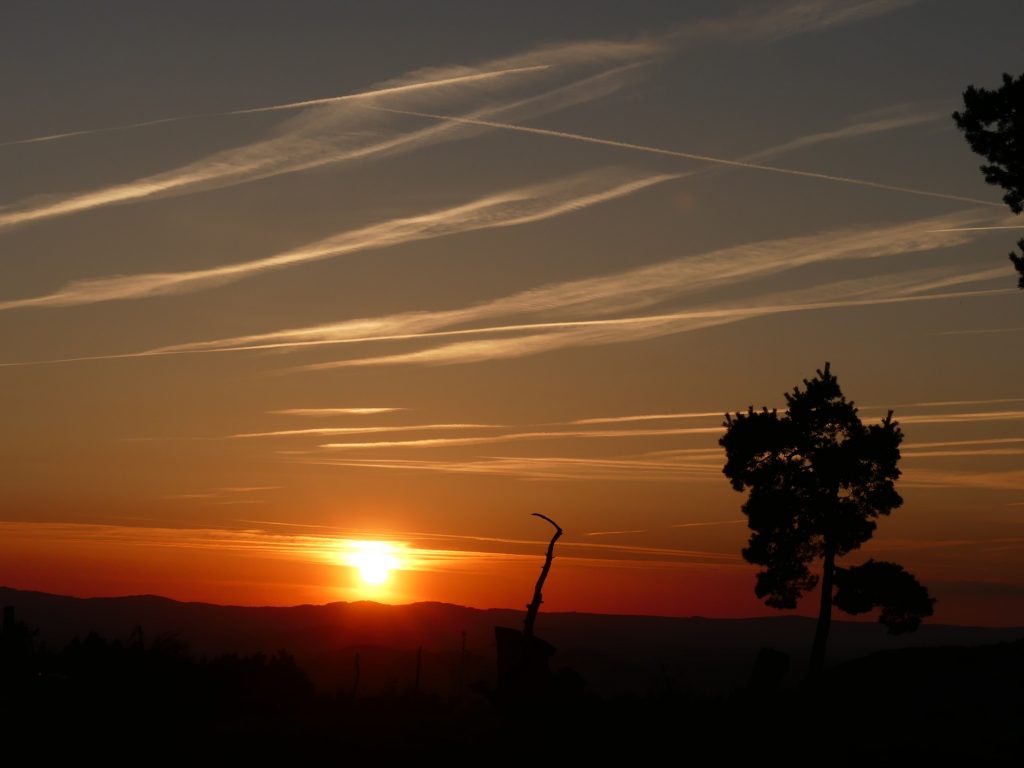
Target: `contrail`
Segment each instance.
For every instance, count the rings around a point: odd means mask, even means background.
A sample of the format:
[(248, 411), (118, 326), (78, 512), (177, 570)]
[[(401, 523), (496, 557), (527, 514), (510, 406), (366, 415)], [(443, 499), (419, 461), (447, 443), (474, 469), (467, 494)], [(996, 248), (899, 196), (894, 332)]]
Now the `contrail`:
[[(268, 106), (167, 117), (122, 125), (72, 131), (1, 142), (0, 147), (49, 142), (81, 136), (128, 130), (194, 119), (302, 109), (358, 99), (413, 92), (419, 89), (449, 84), (464, 83), (512, 74), (541, 70), (569, 62), (587, 52), (595, 52), (600, 58), (610, 53), (615, 57), (624, 58), (671, 45), (678, 47), (697, 39), (779, 39), (858, 21), (898, 9), (917, 0), (868, 0), (864, 2), (850, 2), (821, 2), (777, 4), (765, 12), (741, 12), (730, 17), (716, 18), (680, 28), (660, 37), (628, 43), (616, 43), (598, 40), (548, 46), (532, 53), (548, 57), (548, 62), (532, 65), (510, 66), (502, 69), (442, 78), (433, 81), (390, 86), (340, 96), (303, 100)], [(511, 56), (493, 63), (511, 65), (522, 61), (522, 56)]]
[(459, 309), (430, 312), (415, 312), (361, 319), (174, 346), (170, 350), (253, 346), (280, 342), (331, 341), (374, 334), (393, 335), (431, 331), (496, 317), (541, 312), (608, 315), (631, 311), (676, 297), (703, 291), (740, 280), (749, 280), (824, 261), (886, 257), (969, 243), (969, 235), (922, 235), (923, 228), (971, 223), (962, 213), (916, 220), (870, 230), (829, 230), (812, 235), (749, 243), (687, 256), (616, 273), (544, 285)]
[[(876, 258), (912, 253), (969, 242), (969, 233), (945, 235), (923, 234), (931, 227), (968, 222), (961, 213), (917, 220), (869, 231), (830, 230), (812, 235), (729, 247), (599, 277), (550, 284), (461, 308), (428, 312), (408, 312), (206, 341), (183, 343), (136, 352), (66, 358), (44, 361), (0, 363), (5, 366), (144, 357), (203, 352), (228, 352), (313, 347), (322, 345), (467, 336), (480, 334), (574, 332), (587, 328), (674, 325), (683, 318), (678, 315), (598, 321), (595, 316), (634, 312), (641, 308), (743, 279), (747, 280), (824, 261)], [(947, 278), (927, 286), (930, 290), (991, 278), (1002, 269)], [(541, 312), (564, 314), (545, 323), (524, 322), (496, 325), (494, 319)], [(711, 322), (722, 309), (712, 307), (684, 314), (692, 321)], [(786, 296), (782, 303), (815, 303), (824, 297)], [(853, 298), (844, 288), (835, 298)], [(888, 296), (894, 296), (897, 286), (887, 285)], [(733, 315), (743, 308), (729, 307), (724, 312)], [(455, 327), (472, 323), (478, 327)]]
[(1024, 229), (1024, 225), (1014, 225), (1012, 226), (984, 226), (972, 227), (952, 228), (931, 230), (927, 230), (931, 232), (950, 232), (973, 231), (1002, 230), (1011, 230)]
[[(938, 294), (894, 296), (729, 308), (636, 317), (556, 323), (538, 323), (535, 327), (540, 333), (504, 339), (485, 339), (458, 343), (412, 352), (377, 357), (352, 359), (300, 366), (290, 369), (298, 372), (330, 370), (339, 368), (405, 364), (464, 364), (489, 360), (515, 358), (577, 346), (607, 345), (694, 331), (760, 317), (798, 312), (922, 302), (1004, 294), (1015, 289), (994, 289), (950, 292)], [(561, 325), (565, 330), (559, 333), (550, 333)], [(506, 330), (498, 326), (490, 332)]]
[[(524, 77), (531, 71), (596, 64), (603, 61), (640, 61), (510, 105), (489, 108), (462, 117), (466, 125), (476, 118), (528, 119), (550, 110), (608, 95), (619, 86), (601, 81), (667, 50), (698, 39), (777, 39), (863, 19), (905, 4), (905, 0), (890, 2), (820, 2), (776, 4), (768, 13), (743, 13), (703, 22), (673, 33), (626, 42), (598, 40), (550, 45), (494, 60), (472, 71), (459, 67), (415, 71), (403, 80), (392, 79), (367, 92), (329, 98), (371, 102), (378, 96), (401, 99), (419, 94), (412, 88), (446, 90), (446, 85), (502, 76)], [(365, 126), (353, 125), (354, 111), (326, 109), (291, 119), (270, 138), (218, 152), (185, 165), (127, 182), (40, 201), (26, 200), (0, 211), (0, 228), (78, 213), (100, 207), (234, 185), (311, 169), (329, 164), (408, 151), (431, 142), (449, 140), (448, 131), (459, 124), (450, 120), (411, 134), (371, 142)], [(315, 99), (214, 115), (320, 105), (330, 100)], [(14, 142), (50, 141), (107, 129), (61, 133)], [(173, 117), (136, 124), (150, 125), (179, 119)], [(454, 106), (435, 104), (432, 109), (449, 112)], [(597, 93), (581, 94), (572, 90), (591, 89), (600, 85)], [(829, 136), (807, 138), (807, 141), (829, 140)], [(844, 137), (857, 129), (840, 129)]]
[[(193, 289), (199, 285), (191, 279), (203, 282), (204, 278), (215, 278), (217, 274), (227, 275), (232, 265), (191, 273), (188, 281), (183, 273), (168, 273), (153, 275), (122, 276), (78, 281), (50, 294), (22, 299), (0, 301), (0, 311), (22, 307), (61, 306), (140, 297), (153, 289), (162, 290), (176, 283), (186, 291), (185, 283), (190, 282)], [(909, 124), (923, 118), (901, 118), (897, 121), (885, 120), (858, 123), (834, 130), (808, 135), (742, 158), (744, 160), (767, 156), (818, 143), (859, 136)], [(603, 72), (586, 80), (574, 82), (569, 88), (590, 87), (638, 66), (631, 64)], [(527, 106), (537, 99), (565, 97), (564, 89), (557, 89), (546, 94), (502, 107), (499, 111)], [(442, 123), (411, 135), (413, 141), (425, 134), (445, 128), (447, 124)], [(932, 224), (969, 223), (944, 217), (930, 220)], [(364, 148), (364, 152), (380, 151), (389, 142), (369, 148)], [(682, 178), (703, 172), (697, 169), (677, 175)], [(267, 261), (251, 263), (268, 265)], [(398, 141), (408, 141), (409, 136)], [(926, 230), (933, 233), (941, 230)], [(0, 226), (4, 219), (0, 215)]]
[(847, 184), (888, 191), (996, 207), (1003, 207), (1000, 203), (962, 196), (917, 189), (854, 178), (735, 160), (589, 136), (581, 134), (466, 117), (380, 107), (366, 107), (376, 110), (435, 120), (455, 122), (575, 141), (715, 164)]
[[(451, 140), (456, 123), (438, 123), (428, 128), (380, 138), (376, 132), (367, 130), (366, 118), (372, 112), (330, 109), (290, 118), (270, 137), (214, 153), (175, 168), (129, 181), (38, 202), (30, 200), (0, 210), (0, 228), (78, 213), (100, 207), (240, 184), (343, 162), (384, 156), (413, 149), (434, 142)], [(615, 67), (518, 101), (469, 113), (467, 118), (516, 115), (517, 120), (606, 96), (622, 86), (616, 79), (639, 64)], [(585, 54), (596, 60), (621, 57), (623, 46), (594, 46), (576, 45), (544, 51), (549, 63), (579, 64), (578, 58)], [(624, 46), (636, 54), (639, 46)], [(450, 88), (431, 86), (443, 93)]]
[[(313, 346), (411, 340), (533, 331), (545, 332), (575, 329), (670, 325), (673, 321), (694, 320), (717, 324), (740, 321), (769, 314), (962, 298), (1011, 293), (1012, 289), (991, 289), (953, 292), (920, 296), (906, 296), (786, 305), (742, 307), (698, 310), (645, 316), (592, 320), (537, 322), (448, 330), (293, 341), (284, 341), (228, 346), (203, 346), (203, 342), (129, 353), (71, 357), (48, 360), (0, 363), (0, 367), (13, 367), (96, 361), (218, 352), (236, 352), (299, 348)], [(365, 360), (332, 362), (299, 367), (293, 370), (320, 370), (346, 366), (403, 362), (392, 358), (373, 358)], [(689, 329), (674, 328), (664, 333), (679, 333)], [(980, 272), (981, 279), (988, 278), (990, 272)], [(692, 331), (706, 326), (695, 326)]]
[[(960, 298), (1011, 293), (1012, 289), (993, 289), (918, 296), (785, 306), (702, 310), (644, 316), (608, 319), (527, 323), (449, 330), (297, 341), (287, 341), (250, 345), (208, 347), (187, 345), (136, 352), (62, 358), (49, 360), (0, 363), (0, 367), (13, 367), (137, 358), (222, 352), (239, 352), (297, 348), (326, 345), (371, 343), (386, 341), (407, 341), (448, 337), (487, 335), (525, 331), (550, 331), (610, 327), (647, 326), (681, 320), (720, 320), (727, 322), (748, 319), (766, 314)], [(332, 362), (299, 367), (292, 370), (323, 370), (351, 365), (362, 365), (401, 362), (394, 359), (374, 358), (365, 360)], [(675, 329), (666, 333), (683, 332)]]
[(206, 118), (244, 115), (268, 112), (294, 110), (411, 92), (448, 85), (462, 84), (512, 75), (549, 69), (551, 65), (538, 64), (443, 78), (421, 82), (375, 89), (337, 96), (291, 102), (268, 106), (228, 111), (201, 113), (169, 117), (141, 122), (67, 132), (10, 141), (0, 142), (0, 147), (14, 146), (54, 141), (67, 138), (129, 130), (158, 125)]
[(327, 449), (381, 448), (406, 447), (431, 447), (487, 444), (531, 440), (578, 438), (583, 439), (663, 436), (707, 434), (716, 434), (722, 431), (722, 427), (708, 427), (653, 429), (609, 430), (571, 431), (546, 432), (542, 431), (513, 433), (489, 436), (461, 438), (432, 438), (408, 440), (341, 443), (326, 443), (319, 447)]
[(590, 173), (555, 181), (501, 192), (445, 209), (389, 220), (346, 232), (269, 257), (185, 272), (148, 273), (82, 280), (70, 284), (50, 294), (0, 302), (0, 311), (31, 307), (72, 306), (195, 291), (239, 280), (258, 273), (359, 252), (471, 231), (520, 225), (552, 218), (626, 196), (677, 177), (666, 174), (629, 179), (610, 178), (608, 173)]
[(299, 101), (278, 105), (238, 110), (221, 113), (226, 116), (308, 108), (309, 107), (339, 103), (352, 100), (391, 95), (440, 86), (484, 80), (508, 75), (549, 69), (551, 65), (545, 64), (537, 64), (453, 77), (430, 81), (390, 87), (339, 96)]

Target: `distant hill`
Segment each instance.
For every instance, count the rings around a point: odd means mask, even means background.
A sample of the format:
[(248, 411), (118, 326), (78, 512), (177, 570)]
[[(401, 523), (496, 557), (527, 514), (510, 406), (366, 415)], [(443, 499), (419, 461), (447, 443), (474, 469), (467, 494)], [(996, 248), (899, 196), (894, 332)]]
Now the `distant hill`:
[[(0, 587), (0, 606), (14, 606), (17, 618), (38, 630), (37, 640), (55, 648), (90, 632), (125, 641), (138, 626), (149, 640), (172, 632), (197, 655), (290, 651), (321, 688), (344, 688), (353, 684), (356, 653), (361, 657), (361, 687), (405, 686), (413, 675), (416, 648), (423, 648), (423, 684), (441, 690), (457, 675), (485, 678), (493, 671), (494, 626), (521, 626), (523, 612), (510, 610), (482, 610), (441, 603), (419, 603), (395, 606), (364, 602), (286, 607), (244, 607), (180, 602), (156, 596), (143, 596), (83, 599)], [(725, 694), (745, 682), (760, 647), (772, 647), (792, 655), (791, 681), (799, 680), (815, 629), (813, 619), (791, 616), (748, 619), (684, 618), (541, 612), (537, 632), (558, 648), (554, 665), (574, 667), (597, 692), (647, 692), (660, 689), (685, 689), (714, 694)], [(829, 663), (833, 665), (875, 652), (913, 647), (970, 646), (1024, 639), (1024, 628), (989, 628), (926, 624), (916, 633), (892, 638), (878, 623), (834, 622), (829, 643)]]

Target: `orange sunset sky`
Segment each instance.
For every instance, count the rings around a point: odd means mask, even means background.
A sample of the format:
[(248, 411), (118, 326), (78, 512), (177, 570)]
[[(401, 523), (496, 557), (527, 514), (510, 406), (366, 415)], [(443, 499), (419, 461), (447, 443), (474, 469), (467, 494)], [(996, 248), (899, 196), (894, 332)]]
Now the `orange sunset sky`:
[[(443, 601), (482, 607), (520, 607), (529, 599), (550, 529), (529, 513), (547, 513), (566, 529), (545, 594), (545, 609), (729, 617), (774, 614), (753, 595), (755, 569), (739, 556), (749, 534), (717, 444), (725, 411), (785, 404), (783, 394), (829, 360), (843, 390), (871, 421), (892, 409), (905, 434), (898, 487), (905, 501), (849, 563), (875, 557), (905, 564), (937, 598), (935, 622), (1019, 624), (1024, 605), (1024, 365), (1016, 344), (1024, 324), (1024, 299), (1006, 255), (1021, 230), (950, 118), (968, 84), (995, 87), (1002, 72), (1020, 73), (1024, 6), (1013, 0), (797, 0), (774, 3), (710, 2), (149, 2), (7, 2), (0, 6), (0, 420), (0, 585), (85, 596), (154, 593), (178, 599), (273, 605), (340, 600)], [(392, 570), (380, 585), (359, 577), (366, 541), (382, 541)]]

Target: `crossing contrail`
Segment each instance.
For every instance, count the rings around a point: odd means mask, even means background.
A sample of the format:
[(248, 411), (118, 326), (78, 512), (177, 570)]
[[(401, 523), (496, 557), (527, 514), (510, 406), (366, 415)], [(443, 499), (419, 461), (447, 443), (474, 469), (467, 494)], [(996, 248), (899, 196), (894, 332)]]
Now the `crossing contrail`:
[(854, 178), (762, 164), (741, 160), (735, 160), (596, 137), (575, 133), (474, 118), (381, 107), (371, 107), (381, 111), (435, 120), (455, 122), (581, 142), (721, 165), (841, 183), (888, 191), (996, 207), (1003, 207), (1000, 203), (962, 196), (930, 191)]

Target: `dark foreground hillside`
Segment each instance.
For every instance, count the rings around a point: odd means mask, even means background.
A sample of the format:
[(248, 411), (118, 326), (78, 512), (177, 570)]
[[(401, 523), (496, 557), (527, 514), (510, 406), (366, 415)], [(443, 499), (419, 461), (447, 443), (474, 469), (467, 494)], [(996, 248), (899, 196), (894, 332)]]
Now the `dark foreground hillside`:
[[(544, 689), (513, 697), (497, 683), (493, 649), (451, 647), (415, 632), (417, 610), (435, 616), (428, 628), (440, 637), (459, 624), (483, 633), (469, 618), (494, 620), (493, 612), (471, 612), (451, 606), (363, 607), (362, 621), (381, 612), (390, 618), (373, 629), (375, 646), (357, 632), (327, 643), (264, 652), (257, 618), (271, 615), (287, 637), (303, 629), (296, 617), (319, 622), (339, 606), (288, 609), (241, 609), (186, 605), (150, 598), (101, 601), (94, 624), (66, 639), (59, 635), (89, 616), (92, 602), (6, 591), (3, 599), (29, 597), (7, 617), (0, 640), (0, 735), (7, 749), (29, 745), (36, 759), (68, 752), (100, 756), (108, 762), (154, 762), (184, 754), (196, 762), (217, 755), (235, 760), (247, 755), (346, 765), (356, 758), (390, 765), (428, 756), (452, 763), (530, 761), (548, 765), (554, 758), (634, 761), (784, 760), (791, 765), (919, 765), (934, 760), (1016, 765), (1024, 743), (1024, 640), (1001, 640), (967, 628), (940, 628), (961, 643), (944, 643), (942, 632), (933, 632), (932, 645), (871, 652), (834, 664), (816, 685), (803, 685), (794, 673), (780, 677), (774, 663), (785, 657), (770, 654), (753, 675), (758, 648), (811, 630), (803, 621), (646, 620), (633, 617), (544, 616), (545, 637), (576, 642), (570, 655), (557, 650)], [(123, 633), (109, 632), (114, 606), (155, 607), (147, 619), (156, 627), (157, 608), (179, 618), (198, 610), (208, 624), (188, 624), (200, 641), (190, 650), (188, 634), (149, 630), (140, 622)], [(637, 659), (651, 648), (663, 649), (651, 666), (686, 656), (692, 669), (706, 662), (711, 686), (672, 671), (674, 667), (611, 687), (590, 684), (586, 670), (614, 669), (609, 679), (647, 669)], [(328, 664), (311, 674), (299, 652), (314, 660), (333, 651), (345, 671), (330, 683)], [(225, 637), (254, 632), (240, 648), (212, 648), (210, 637)], [(47, 630), (42, 613), (24, 619), (42, 604), (50, 606), (56, 630)], [(570, 658), (585, 661), (573, 672), (557, 672)], [(383, 644), (389, 622), (397, 626), (393, 647)], [(440, 625), (440, 614), (459, 619), (454, 625)], [(515, 627), (515, 612), (498, 617)], [(242, 617), (248, 619), (228, 632), (227, 624)], [(337, 624), (317, 623), (321, 635)]]
[[(522, 627), (523, 611), (481, 610), (437, 602), (394, 606), (368, 602), (297, 606), (284, 608), (226, 606), (180, 602), (153, 596), (81, 599), (0, 587), (0, 605), (15, 606), (17, 618), (37, 630), (36, 641), (50, 648), (62, 648), (73, 639), (91, 633), (125, 642), (140, 628), (147, 642), (168, 634), (198, 657), (230, 653), (271, 654), (283, 648), (295, 657), (319, 690), (349, 689), (353, 682), (356, 653), (360, 656), (360, 688), (364, 693), (401, 689), (409, 684), (415, 672), (417, 649), (421, 648), (421, 688), (446, 695), (468, 678), (494, 680), (494, 626)], [(724, 696), (746, 681), (759, 648), (771, 647), (789, 654), (793, 662), (784, 682), (793, 686), (802, 678), (814, 631), (814, 619), (792, 616), (733, 620), (540, 612), (536, 632), (558, 648), (555, 666), (570, 666), (587, 679), (590, 689), (603, 695), (644, 694), (652, 690), (683, 688), (713, 696)], [(830, 635), (828, 661), (834, 664), (876, 651), (922, 646), (975, 645), (1015, 640), (1024, 637), (1024, 628), (990, 628), (924, 624), (917, 632), (893, 638), (878, 623), (835, 621)]]

